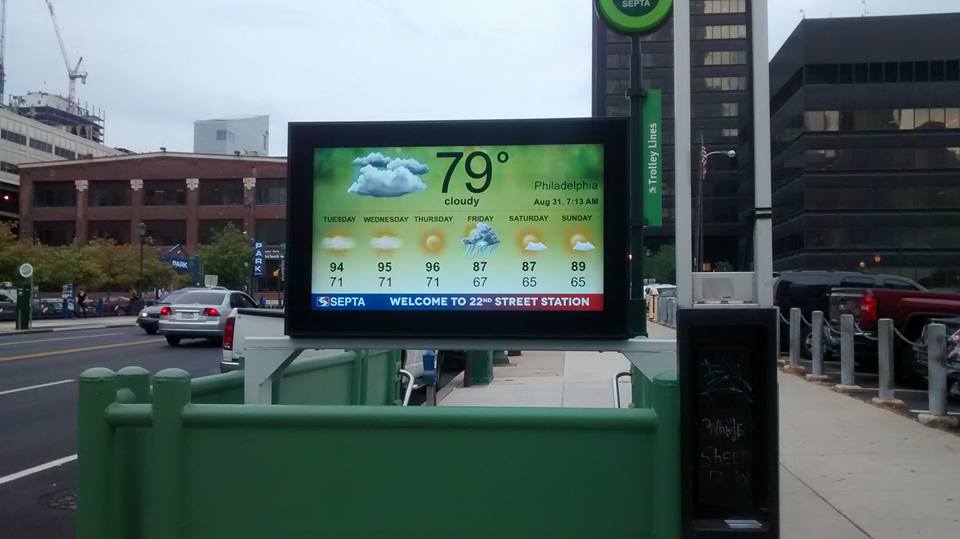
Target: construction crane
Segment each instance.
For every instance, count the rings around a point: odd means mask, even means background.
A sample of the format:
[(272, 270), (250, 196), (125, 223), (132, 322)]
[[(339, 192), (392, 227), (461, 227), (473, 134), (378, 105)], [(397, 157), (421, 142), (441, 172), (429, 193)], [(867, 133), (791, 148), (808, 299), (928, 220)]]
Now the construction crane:
[(7, 0), (0, 0), (0, 107), (3, 107), (3, 102), (5, 82), (5, 44), (6, 22), (6, 16)]
[(68, 74), (69, 80), (68, 105), (69, 112), (76, 112), (78, 108), (76, 98), (76, 82), (78, 79), (85, 85), (88, 73), (79, 69), (84, 58), (81, 56), (73, 68), (71, 64), (61, 33), (51, 0), (45, 0), (47, 6), (49, 10), (51, 18)]

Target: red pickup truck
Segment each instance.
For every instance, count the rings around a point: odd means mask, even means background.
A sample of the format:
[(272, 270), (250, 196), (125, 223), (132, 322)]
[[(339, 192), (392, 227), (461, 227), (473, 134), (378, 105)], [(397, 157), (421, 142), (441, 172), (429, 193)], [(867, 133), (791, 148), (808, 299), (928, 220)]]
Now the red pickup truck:
[[(948, 317), (960, 315), (960, 294), (909, 290), (836, 288), (830, 291), (830, 302), (829, 323), (835, 329), (839, 329), (841, 314), (852, 314), (858, 327), (866, 335), (858, 334), (855, 339), (856, 361), (865, 366), (876, 368), (877, 343), (866, 338), (876, 336), (878, 319), (890, 318), (898, 331), (912, 341), (917, 341), (921, 336), (924, 327), (930, 319)], [(900, 380), (910, 383), (916, 383), (925, 378), (925, 373), (919, 373), (914, 366), (914, 348), (898, 339), (895, 345), (896, 360), (895, 371)], [(829, 339), (831, 345), (838, 343), (839, 337), (831, 335)]]

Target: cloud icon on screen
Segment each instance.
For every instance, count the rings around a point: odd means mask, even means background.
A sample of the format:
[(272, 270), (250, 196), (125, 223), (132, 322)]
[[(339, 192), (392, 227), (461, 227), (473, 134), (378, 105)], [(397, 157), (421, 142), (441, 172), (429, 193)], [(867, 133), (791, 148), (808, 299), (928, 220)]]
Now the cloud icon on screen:
[(377, 250), (388, 251), (401, 249), (403, 245), (403, 241), (399, 238), (391, 236), (381, 236), (379, 237), (375, 237), (370, 240), (370, 246)]
[(524, 250), (532, 252), (537, 252), (544, 251), (548, 249), (544, 243), (540, 242), (528, 242)]
[(325, 249), (337, 251), (344, 251), (353, 249), (356, 245), (356, 241), (351, 238), (342, 236), (335, 236), (331, 237), (326, 237), (321, 240), (321, 247)]
[(353, 159), (353, 165), (361, 167), (359, 175), (348, 189), (348, 193), (379, 198), (399, 197), (426, 190), (427, 186), (420, 176), (429, 173), (429, 167), (412, 158), (390, 158), (378, 152), (373, 152), (364, 157)]
[(590, 242), (581, 242), (577, 241), (572, 249), (575, 251), (593, 251), (597, 248)]

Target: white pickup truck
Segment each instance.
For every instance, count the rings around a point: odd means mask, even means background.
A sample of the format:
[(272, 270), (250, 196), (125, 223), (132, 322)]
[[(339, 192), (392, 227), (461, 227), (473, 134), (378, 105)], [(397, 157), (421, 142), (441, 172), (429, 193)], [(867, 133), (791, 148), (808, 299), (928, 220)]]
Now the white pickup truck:
[[(244, 340), (248, 337), (280, 337), (284, 335), (284, 314), (283, 310), (268, 309), (234, 308), (227, 319), (224, 334), (222, 349), (221, 372), (228, 372), (242, 368)], [(404, 350), (402, 358), (402, 369), (409, 373), (413, 379), (413, 390), (423, 387), (424, 366), (423, 361), (424, 350)], [(342, 350), (309, 350), (303, 352), (302, 357), (321, 357), (342, 352)]]

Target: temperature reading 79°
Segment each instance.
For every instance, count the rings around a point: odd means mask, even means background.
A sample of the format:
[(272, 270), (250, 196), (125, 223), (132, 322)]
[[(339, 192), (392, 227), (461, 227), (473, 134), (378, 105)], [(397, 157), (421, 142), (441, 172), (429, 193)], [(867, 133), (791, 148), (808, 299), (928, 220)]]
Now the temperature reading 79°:
[[(475, 151), (465, 157), (465, 152), (438, 152), (437, 157), (443, 159), (453, 159), (446, 173), (442, 187), (442, 193), (449, 193), (449, 184), (459, 165), (463, 160), (465, 173), (472, 179), (466, 182), (467, 189), (472, 193), (478, 194), (486, 191), (490, 186), (493, 180), (494, 164), (490, 155), (481, 151)], [(509, 160), (509, 153), (502, 151), (497, 154), (496, 159), (501, 165)], [(484, 180), (478, 186), (471, 180)]]

